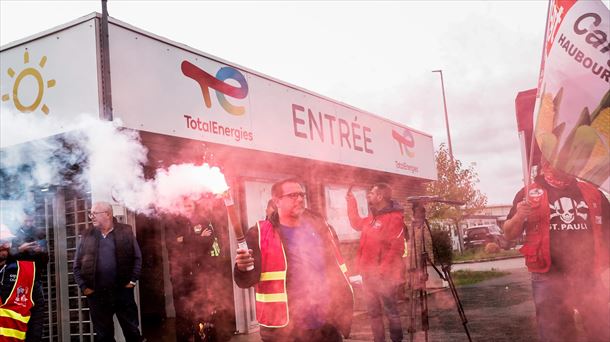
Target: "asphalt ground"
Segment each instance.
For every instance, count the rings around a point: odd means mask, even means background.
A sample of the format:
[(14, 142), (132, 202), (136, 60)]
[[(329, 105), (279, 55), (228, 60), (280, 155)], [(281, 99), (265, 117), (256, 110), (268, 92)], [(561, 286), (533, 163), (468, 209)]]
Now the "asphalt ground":
[[(467, 327), (473, 341), (487, 341), (534, 342), (538, 340), (535, 328), (535, 310), (531, 296), (531, 288), (529, 278), (529, 274), (525, 268), (506, 270), (512, 274), (471, 285), (458, 287), (457, 291), (467, 319)], [(429, 320), (428, 341), (445, 341), (450, 342), (469, 341), (457, 310), (457, 307), (449, 289), (441, 290), (432, 290), (428, 298), (428, 316)], [(351, 341), (372, 341), (367, 313), (356, 313)], [(405, 334), (403, 341), (425, 341), (425, 336), (421, 326), (421, 315), (418, 309), (415, 316), (417, 332), (412, 336)], [(410, 307), (408, 299), (400, 304), (402, 322), (404, 331), (410, 322)], [(421, 303), (416, 297), (416, 307)]]
[[(510, 275), (492, 279), (471, 285), (458, 287), (457, 290), (468, 321), (467, 326), (473, 341), (516, 342), (534, 342), (538, 341), (535, 325), (535, 310), (531, 295), (531, 288), (529, 274), (524, 267), (506, 270)], [(429, 320), (428, 341), (449, 342), (469, 341), (467, 337), (450, 290), (446, 289), (430, 290), (428, 297), (428, 316)], [(367, 315), (358, 289), (356, 289), (356, 307), (351, 337), (345, 341), (372, 341), (372, 335)], [(425, 336), (421, 328), (421, 316), (418, 311), (416, 315), (416, 332), (411, 336), (405, 332), (410, 320), (410, 309), (409, 300), (403, 300), (399, 305), (405, 335), (402, 341), (425, 341)], [(231, 341), (242, 342), (254, 342), (260, 341), (259, 335), (255, 334), (235, 336)], [(389, 332), (386, 331), (386, 339), (389, 340)], [(415, 298), (418, 307), (420, 303), (419, 299)]]

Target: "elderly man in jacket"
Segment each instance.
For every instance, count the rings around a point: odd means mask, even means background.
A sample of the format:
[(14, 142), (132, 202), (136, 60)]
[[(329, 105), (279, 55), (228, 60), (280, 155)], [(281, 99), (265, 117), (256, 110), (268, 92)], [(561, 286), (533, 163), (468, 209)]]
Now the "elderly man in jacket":
[(384, 341), (385, 337), (382, 308), (384, 307), (389, 323), (390, 336), (392, 341), (401, 341), (403, 336), (402, 328), (397, 303), (397, 297), (399, 285), (404, 282), (405, 266), (402, 259), (405, 243), (403, 214), (404, 210), (399, 204), (392, 200), (392, 191), (388, 184), (378, 183), (371, 187), (366, 196), (369, 207), (369, 215), (363, 218), (358, 215), (357, 202), (352, 192), (348, 191), (346, 196), (349, 221), (354, 230), (362, 231), (358, 253), (358, 266), (363, 279), (365, 299), (370, 318), (374, 341)]
[[(235, 268), (235, 283), (243, 289), (255, 285), (256, 297), (256, 315), (261, 328), (260, 333), (263, 341), (306, 341), (329, 342), (342, 341), (342, 335), (347, 338), (350, 332), (353, 309), (353, 293), (346, 275), (347, 270), (338, 249), (338, 241), (331, 227), (320, 216), (305, 210), (305, 193), (300, 183), (295, 178), (275, 183), (272, 188), (272, 196), (278, 210), (269, 219), (262, 221), (248, 231), (246, 238), (250, 251), (238, 249)], [(252, 270), (247, 269), (254, 266)]]
[(85, 230), (82, 234), (75, 258), (74, 269), (74, 277), (82, 292), (87, 298), (89, 305), (91, 318), (96, 336), (96, 341), (114, 341), (114, 327), (113, 316), (116, 315), (127, 342), (141, 341), (137, 307), (134, 297), (134, 288), (140, 275), (142, 260), (141, 252), (134, 235), (131, 227), (117, 222), (113, 217), (112, 206), (105, 202), (98, 202), (93, 204), (89, 217), (92, 221), (93, 227)]

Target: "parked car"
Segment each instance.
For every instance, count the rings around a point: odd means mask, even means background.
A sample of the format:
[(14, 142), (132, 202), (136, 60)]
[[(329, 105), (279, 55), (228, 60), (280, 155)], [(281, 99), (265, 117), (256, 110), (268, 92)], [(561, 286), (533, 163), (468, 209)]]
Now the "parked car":
[(506, 239), (503, 235), (503, 233), (497, 225), (482, 225), (478, 226), (475, 226), (465, 229), (464, 238), (464, 249), (483, 248), (489, 243), (496, 243), (501, 248), (507, 250), (514, 246), (514, 243)]

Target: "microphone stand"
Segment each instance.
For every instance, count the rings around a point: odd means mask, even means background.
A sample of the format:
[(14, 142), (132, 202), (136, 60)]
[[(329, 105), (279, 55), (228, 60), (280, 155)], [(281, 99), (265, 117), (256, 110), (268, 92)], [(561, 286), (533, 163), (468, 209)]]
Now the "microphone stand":
[[(412, 225), (409, 235), (409, 279), (411, 287), (410, 294), (410, 318), (409, 325), (407, 329), (411, 341), (414, 341), (416, 327), (415, 316), (417, 312), (416, 297), (419, 301), (421, 320), (421, 328), (424, 333), (426, 342), (428, 341), (429, 321), (426, 283), (428, 279), (427, 263), (429, 263), (443, 280), (447, 281), (468, 340), (472, 341), (467, 325), (468, 321), (458, 294), (451, 276), (451, 265), (443, 265), (441, 262), (441, 270), (438, 269), (431, 260), (426, 249), (425, 231), (427, 230), (432, 237), (429, 224), (426, 218), (426, 210), (424, 204), (431, 202), (439, 202), (460, 205), (464, 203), (459, 202), (444, 200), (435, 197), (423, 196), (418, 197), (410, 197), (406, 199), (412, 203), (413, 216)], [(417, 241), (420, 241), (421, 253), (417, 253)]]

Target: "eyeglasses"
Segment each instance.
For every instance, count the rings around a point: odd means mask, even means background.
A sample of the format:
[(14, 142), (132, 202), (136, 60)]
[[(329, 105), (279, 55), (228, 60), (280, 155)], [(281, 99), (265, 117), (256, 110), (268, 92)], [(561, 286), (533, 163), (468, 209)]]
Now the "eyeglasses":
[(90, 212), (88, 213), (88, 217), (91, 219), (95, 218), (96, 216), (104, 213), (109, 213), (106, 211), (102, 211), (98, 212)]
[(297, 198), (302, 197), (304, 200), (306, 197), (306, 193), (304, 192), (295, 192), (291, 193), (280, 196), (280, 198), (288, 197), (289, 198), (292, 200), (296, 200)]

